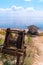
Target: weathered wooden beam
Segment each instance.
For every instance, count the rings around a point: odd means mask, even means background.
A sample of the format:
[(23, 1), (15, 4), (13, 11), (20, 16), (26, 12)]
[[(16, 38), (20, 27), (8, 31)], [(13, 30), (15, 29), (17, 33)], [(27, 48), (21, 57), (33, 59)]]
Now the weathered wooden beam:
[[(24, 30), (11, 30), (9, 27), (6, 31), (5, 41), (4, 41), (4, 44), (2, 49), (2, 53), (9, 54), (9, 55), (17, 56), (17, 65), (20, 65), (20, 57), (23, 56), (25, 57), (26, 47), (24, 46), (24, 37), (25, 37), (25, 31)], [(9, 41), (9, 36), (11, 33), (14, 33), (15, 34), (15, 33), (18, 34), (18, 37), (16, 42), (15, 41), (13, 41), (13, 38), (10, 39), (10, 42), (8, 42)], [(13, 48), (9, 47), (12, 46)], [(16, 43), (16, 46), (15, 46)], [(12, 42), (14, 42), (12, 43)], [(13, 43), (15, 43), (13, 44)]]
[(16, 56), (17, 55), (17, 51), (16, 50), (8, 49), (4, 49), (3, 48), (2, 53), (11, 55)]

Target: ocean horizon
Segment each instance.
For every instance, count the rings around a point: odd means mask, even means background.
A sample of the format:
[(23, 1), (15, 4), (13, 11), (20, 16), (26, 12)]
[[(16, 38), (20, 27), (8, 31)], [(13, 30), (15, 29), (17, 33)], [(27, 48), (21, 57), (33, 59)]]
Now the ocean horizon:
[(29, 23), (21, 22), (23, 23), (19, 22), (14, 22), (10, 23), (9, 21), (9, 23), (7, 22), (5, 23), (0, 23), (0, 28), (15, 28), (26, 29), (27, 27), (28, 26), (33, 25), (37, 26), (40, 30), (43, 30), (43, 23)]

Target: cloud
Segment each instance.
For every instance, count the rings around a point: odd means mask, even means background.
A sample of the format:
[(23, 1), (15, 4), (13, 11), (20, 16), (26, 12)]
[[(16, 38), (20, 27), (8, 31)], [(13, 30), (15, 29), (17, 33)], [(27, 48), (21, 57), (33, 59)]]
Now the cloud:
[(24, 8), (20, 6), (16, 6), (14, 5), (9, 8), (0, 8), (0, 21), (4, 21), (6, 24), (6, 21), (9, 21), (7, 23), (9, 23), (10, 21), (11, 24), (15, 22), (16, 20), (21, 22), (18, 23), (26, 23), (24, 24), (29, 23), (30, 20), (30, 23), (35, 22), (39, 21), (37, 22), (42, 21), (43, 21), (43, 10), (38, 11), (40, 10), (35, 10), (34, 7), (30, 7)]
[(25, 9), (23, 7), (19, 6), (18, 7), (14, 5), (11, 7), (11, 8), (15, 10), (20, 10)]
[(7, 8), (3, 9), (5, 8), (0, 8), (0, 15), (1, 13), (0, 17), (1, 15), (4, 16), (2, 15), (7, 16), (11, 16), (9, 17), (14, 16), (12, 17), (16, 16), (15, 17), (19, 16), (24, 17), (22, 16), (27, 16), (27, 12), (28, 13), (35, 10), (34, 9), (33, 7), (24, 8), (20, 6), (16, 6), (14, 5), (12, 6), (10, 7), (12, 8)]
[(24, 8), (20, 6), (16, 6), (14, 5), (9, 8), (0, 8), (0, 11), (8, 11), (15, 10), (13, 11), (17, 10), (18, 11), (19, 10), (20, 11), (28, 9), (29, 10), (33, 10), (35, 8), (32, 7)]
[(29, 7), (25, 9), (28, 11), (32, 11), (36, 10), (32, 7)]
[(32, 0), (25, 0), (23, 1), (29, 2)]
[(43, 0), (39, 0), (39, 2), (42, 2)]

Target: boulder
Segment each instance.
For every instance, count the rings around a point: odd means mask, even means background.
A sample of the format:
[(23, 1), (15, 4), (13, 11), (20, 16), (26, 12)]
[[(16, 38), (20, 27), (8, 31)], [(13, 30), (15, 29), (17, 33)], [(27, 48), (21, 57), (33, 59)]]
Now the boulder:
[(33, 25), (29, 25), (31, 26), (28, 26), (28, 33), (33, 34), (34, 35), (38, 33), (38, 30), (39, 28)]

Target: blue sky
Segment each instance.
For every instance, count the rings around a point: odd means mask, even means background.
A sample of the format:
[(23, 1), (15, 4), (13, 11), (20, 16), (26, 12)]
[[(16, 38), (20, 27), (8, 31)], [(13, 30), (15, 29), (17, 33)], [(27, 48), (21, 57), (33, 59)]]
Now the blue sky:
[(0, 0), (0, 23), (1, 25), (4, 24), (2, 25), (6, 24), (10, 25), (14, 24), (18, 25), (22, 24), (26, 25), (24, 24), (29, 24), (38, 23), (36, 22), (41, 23), (43, 22), (43, 0)]
[(43, 9), (43, 0), (0, 0), (0, 8), (8, 8), (14, 5), (17, 6), (21, 6), (25, 8), (29, 7), (33, 7), (37, 9)]

